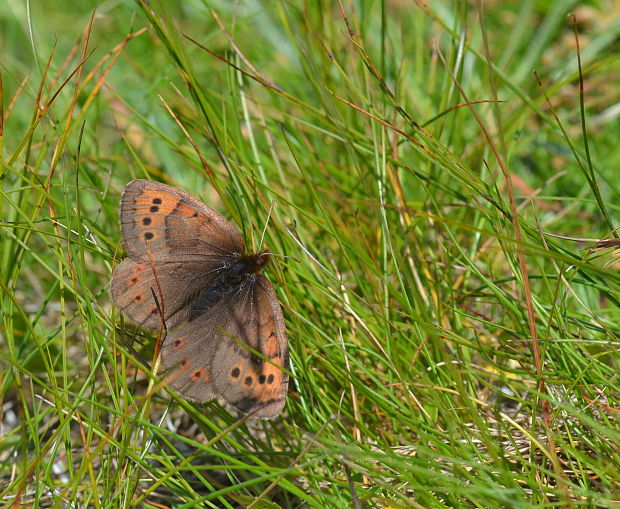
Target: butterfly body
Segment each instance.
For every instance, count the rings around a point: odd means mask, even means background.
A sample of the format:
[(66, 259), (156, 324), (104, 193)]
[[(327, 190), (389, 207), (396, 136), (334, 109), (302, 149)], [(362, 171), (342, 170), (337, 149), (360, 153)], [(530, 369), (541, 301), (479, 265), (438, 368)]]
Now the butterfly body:
[(184, 397), (199, 401), (207, 401), (219, 396), (240, 410), (266, 419), (279, 415), (284, 405), (288, 384), (288, 343), (280, 305), (270, 282), (260, 272), (272, 255), (266, 251), (254, 254), (245, 253), (244, 242), (237, 230), (222, 216), (191, 195), (173, 187), (146, 180), (134, 180), (126, 186), (121, 203), (121, 228), (128, 257), (117, 266), (113, 274), (111, 288), (112, 296), (121, 311), (143, 327), (157, 329), (164, 325), (169, 332), (162, 345), (162, 365), (170, 374), (170, 386)]
[(237, 291), (243, 285), (255, 285), (255, 276), (267, 262), (270, 256), (268, 252), (262, 253), (247, 255), (239, 255), (239, 258), (230, 265), (224, 265), (216, 279), (197, 296), (193, 302), (189, 318), (192, 319), (203, 313), (222, 299), (227, 297), (232, 292)]

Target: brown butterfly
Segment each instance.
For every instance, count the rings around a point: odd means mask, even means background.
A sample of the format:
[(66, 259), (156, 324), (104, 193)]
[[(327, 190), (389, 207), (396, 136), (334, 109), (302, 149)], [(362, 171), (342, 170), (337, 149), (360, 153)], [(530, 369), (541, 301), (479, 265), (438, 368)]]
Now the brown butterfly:
[(263, 418), (273, 418), (281, 412), (285, 403), (288, 385), (288, 342), (280, 305), (270, 281), (259, 273), (271, 256), (269, 251), (246, 255), (242, 236), (225, 218), (188, 193), (167, 185), (146, 180), (134, 180), (127, 185), (122, 196), (120, 215), (122, 235), (128, 257), (117, 266), (112, 276), (111, 291), (113, 299), (122, 312), (143, 327), (158, 329), (163, 318), (168, 329), (178, 327), (164, 339), (161, 352), (163, 368), (171, 372), (170, 386), (183, 397), (198, 401), (207, 401), (220, 396), (241, 411)]

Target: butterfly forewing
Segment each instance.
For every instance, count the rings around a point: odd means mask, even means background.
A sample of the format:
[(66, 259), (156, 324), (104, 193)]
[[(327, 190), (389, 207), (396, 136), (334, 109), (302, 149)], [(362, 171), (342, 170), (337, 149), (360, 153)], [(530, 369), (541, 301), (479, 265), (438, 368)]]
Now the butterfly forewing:
[[(195, 386), (207, 382), (212, 385), (212, 391), (240, 410), (247, 413), (253, 412), (256, 417), (269, 418), (279, 414), (284, 405), (288, 384), (287, 366), (288, 352), (284, 323), (280, 307), (270, 282), (261, 275), (252, 275), (238, 290), (217, 304), (209, 311), (182, 327), (167, 339), (162, 350), (163, 367), (170, 370), (171, 387), (185, 397), (205, 401), (214, 396), (203, 397)], [(206, 351), (199, 350), (204, 346), (208, 347)]]
[(198, 261), (219, 263), (220, 259), (244, 252), (244, 246), (242, 238), (232, 225), (222, 216), (189, 194), (167, 185), (146, 180), (134, 180), (126, 186), (121, 203), (121, 226), (125, 248), (131, 257), (165, 262)]
[(232, 318), (241, 325), (240, 337), (227, 337), (228, 341), (221, 341), (215, 353), (213, 368), (213, 382), (216, 392), (221, 395), (230, 403), (244, 412), (253, 412), (256, 417), (270, 418), (280, 413), (284, 405), (288, 387), (288, 344), (281, 308), (271, 284), (263, 275), (254, 275), (249, 286), (247, 298), (242, 295), (237, 296), (238, 302), (231, 307), (237, 315)]

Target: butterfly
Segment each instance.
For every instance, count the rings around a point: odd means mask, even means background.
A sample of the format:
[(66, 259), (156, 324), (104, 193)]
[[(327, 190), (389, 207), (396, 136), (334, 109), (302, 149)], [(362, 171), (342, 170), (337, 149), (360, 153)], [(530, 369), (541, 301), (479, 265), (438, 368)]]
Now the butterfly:
[(115, 269), (111, 281), (111, 294), (118, 308), (133, 321), (146, 328), (159, 329), (163, 319), (168, 330), (172, 330), (163, 341), (160, 355), (163, 368), (171, 373), (170, 386), (183, 397), (201, 402), (220, 397), (241, 411), (257, 417), (274, 418), (284, 407), (288, 386), (288, 342), (281, 307), (270, 280), (259, 273), (272, 255), (267, 251), (246, 255), (243, 240), (239, 232), (221, 215), (190, 194), (168, 185), (147, 180), (134, 180), (125, 187), (121, 200), (120, 217), (123, 242), (128, 255)]

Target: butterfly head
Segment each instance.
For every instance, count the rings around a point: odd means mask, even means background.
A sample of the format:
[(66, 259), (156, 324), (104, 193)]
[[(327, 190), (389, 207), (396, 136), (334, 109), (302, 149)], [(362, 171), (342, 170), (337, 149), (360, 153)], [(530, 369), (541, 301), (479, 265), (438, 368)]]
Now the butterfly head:
[(253, 254), (247, 256), (247, 260), (250, 266), (250, 272), (256, 273), (260, 272), (267, 263), (271, 257), (271, 253), (268, 251), (264, 251), (259, 253)]

